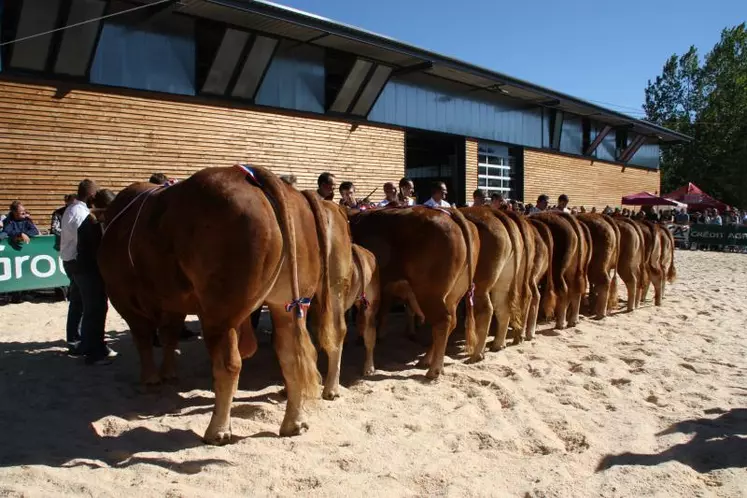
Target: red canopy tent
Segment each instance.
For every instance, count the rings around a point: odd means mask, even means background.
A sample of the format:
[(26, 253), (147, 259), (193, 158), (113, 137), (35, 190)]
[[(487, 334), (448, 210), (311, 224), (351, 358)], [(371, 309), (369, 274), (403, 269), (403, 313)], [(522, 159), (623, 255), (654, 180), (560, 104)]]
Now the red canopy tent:
[(682, 202), (688, 205), (690, 209), (697, 211), (705, 209), (716, 209), (720, 211), (728, 210), (730, 207), (726, 204), (712, 197), (705, 193), (693, 183), (689, 183), (665, 196), (666, 197)]
[(632, 194), (622, 197), (622, 205), (648, 206), (680, 206), (678, 202), (655, 195), (645, 191), (636, 194)]

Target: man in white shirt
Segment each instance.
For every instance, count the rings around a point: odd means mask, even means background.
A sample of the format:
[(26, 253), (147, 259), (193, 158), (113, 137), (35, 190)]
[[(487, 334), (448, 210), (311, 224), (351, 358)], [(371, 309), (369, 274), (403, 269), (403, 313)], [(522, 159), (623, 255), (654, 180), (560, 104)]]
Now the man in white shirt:
[(78, 188), (77, 199), (66, 209), (61, 222), (60, 258), (62, 259), (65, 272), (70, 280), (70, 284), (68, 293), (69, 305), (67, 320), (67, 340), (71, 353), (79, 355), (78, 346), (81, 340), (79, 329), (84, 311), (84, 307), (78, 287), (75, 280), (78, 234), (78, 229), (90, 213), (88, 205), (97, 192), (97, 185), (92, 181), (87, 179), (80, 182)]
[(537, 200), (536, 206), (534, 206), (529, 209), (529, 214), (539, 213), (547, 210), (548, 205), (549, 201), (549, 196), (545, 194), (541, 194)]
[(555, 210), (560, 211), (567, 213), (571, 213), (571, 210), (567, 207), (569, 202), (569, 197), (565, 194), (561, 194), (558, 198), (557, 206)]
[(403, 205), (412, 206), (416, 203), (412, 197), (414, 189), (414, 185), (413, 181), (406, 177), (403, 177), (399, 183), (399, 187), (400, 191), (398, 194), (398, 201)]
[(385, 195), (385, 199), (381, 201), (377, 204), (377, 207), (384, 207), (390, 204), (398, 205), (397, 192), (395, 185), (390, 182), (386, 182), (383, 187)]
[(442, 182), (435, 182), (432, 187), (431, 191), (432, 195), (430, 199), (424, 203), (424, 206), (433, 207), (449, 208), (453, 206), (445, 200), (447, 196), (448, 192), (446, 185)]

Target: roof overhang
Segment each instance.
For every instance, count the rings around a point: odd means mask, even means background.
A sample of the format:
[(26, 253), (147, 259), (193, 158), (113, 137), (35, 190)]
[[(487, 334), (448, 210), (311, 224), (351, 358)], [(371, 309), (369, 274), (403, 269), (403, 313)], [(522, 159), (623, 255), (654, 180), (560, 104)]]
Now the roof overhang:
[[(173, 12), (196, 17), (209, 19), (273, 36), (278, 36), (302, 43), (345, 52), (391, 67), (393, 77), (409, 73), (421, 73), (463, 84), (472, 91), (488, 92), (494, 95), (518, 100), (529, 106), (547, 107), (591, 119), (614, 128), (625, 128), (639, 135), (645, 136), (648, 143), (657, 142), (667, 144), (689, 142), (691, 137), (601, 106), (488, 69), (410, 45), (394, 39), (298, 10), (263, 0), (181, 0), (170, 6)], [(152, 3), (153, 0), (134, 0), (140, 3)]]

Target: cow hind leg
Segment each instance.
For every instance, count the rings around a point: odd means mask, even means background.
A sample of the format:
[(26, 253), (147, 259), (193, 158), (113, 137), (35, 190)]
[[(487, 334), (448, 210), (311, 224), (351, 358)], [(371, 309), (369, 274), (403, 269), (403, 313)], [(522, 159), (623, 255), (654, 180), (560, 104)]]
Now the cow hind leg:
[(612, 311), (616, 309), (618, 305), (618, 297), (617, 270), (614, 275), (610, 276), (610, 285), (608, 293), (607, 306), (606, 315), (610, 315)]
[(539, 289), (536, 283), (531, 285), (531, 299), (527, 315), (526, 338), (529, 341), (533, 340), (536, 330), (541, 297)]
[(333, 304), (333, 310), (334, 315), (333, 319), (334, 327), (333, 335), (336, 339), (334, 344), (330, 344), (325, 347), (325, 351), (328, 357), (328, 369), (322, 395), (323, 399), (332, 401), (340, 397), (339, 384), (341, 361), (344, 342), (346, 335), (346, 329), (345, 314), (338, 304)]
[(569, 290), (564, 292), (558, 292), (557, 294), (555, 310), (556, 328), (560, 330), (565, 329), (567, 325), (566, 316), (569, 306)]
[(357, 327), (358, 331), (363, 337), (366, 351), (364, 363), (363, 374), (365, 376), (373, 374), (375, 370), (374, 361), (374, 352), (376, 341), (376, 336), (375, 319), (377, 312), (375, 303), (371, 302), (366, 306), (359, 305), (357, 320)]
[[(581, 301), (583, 297), (585, 285), (585, 279), (579, 279), (579, 281), (575, 282), (575, 287), (569, 294), (569, 306), (567, 310), (568, 316), (567, 315), (568, 326), (574, 327), (578, 324), (579, 320)], [(599, 286), (595, 286), (595, 290)]]
[(427, 378), (433, 380), (437, 379), (443, 371), (444, 365), (444, 361), (448, 339), (450, 334), (456, 326), (456, 305), (453, 310), (441, 319), (436, 321), (432, 326), (432, 334), (433, 342), (431, 348), (431, 356), (429, 368), (426, 374)]
[(279, 432), (281, 436), (293, 436), (305, 432), (308, 428), (303, 412), (304, 399), (318, 397), (320, 376), (316, 366), (316, 350), (306, 329), (304, 319), (297, 321), (293, 314), (285, 311), (284, 305), (269, 305), (275, 332), (273, 336), (274, 345), (280, 364), (285, 384), (287, 397), (286, 412)]
[(651, 282), (654, 288), (654, 302), (655, 306), (661, 306), (662, 302), (662, 294), (663, 284), (662, 286), (663, 278), (663, 272), (659, 269), (652, 269), (651, 274)]
[(131, 313), (127, 311), (120, 311), (120, 315), (123, 317), (130, 327), (133, 338), (140, 360), (140, 380), (143, 384), (150, 385), (160, 384), (161, 380), (153, 355), (153, 337), (156, 332), (157, 328), (156, 324), (137, 314)]
[(488, 293), (474, 296), (474, 310), (476, 333), (476, 342), (472, 347), (471, 355), (468, 361), (469, 363), (481, 361), (484, 357), (484, 351), (487, 340), (490, 323), (493, 313), (493, 307)]
[(184, 315), (178, 315), (169, 318), (166, 324), (160, 328), (161, 336), (163, 357), (160, 372), (161, 381), (173, 382), (177, 379), (176, 360), (176, 351), (178, 347), (178, 343), (184, 324)]
[(222, 445), (230, 442), (232, 436), (230, 414), (231, 406), (238, 384), (239, 376), (242, 364), (238, 344), (238, 334), (235, 328), (211, 325), (204, 328), (203, 335), (212, 363), (215, 398), (215, 404), (210, 422), (204, 437), (205, 442), (209, 444)]
[(595, 285), (596, 297), (596, 301), (594, 311), (596, 319), (602, 319), (606, 317), (609, 303), (609, 298), (611, 283), (611, 277), (605, 272), (603, 275), (602, 280)]
[(510, 311), (509, 296), (508, 292), (500, 291), (491, 293), (491, 297), (494, 309), (494, 315), (497, 327), (495, 336), (490, 349), (495, 352), (505, 349), (506, 345), (506, 341), (511, 315)]

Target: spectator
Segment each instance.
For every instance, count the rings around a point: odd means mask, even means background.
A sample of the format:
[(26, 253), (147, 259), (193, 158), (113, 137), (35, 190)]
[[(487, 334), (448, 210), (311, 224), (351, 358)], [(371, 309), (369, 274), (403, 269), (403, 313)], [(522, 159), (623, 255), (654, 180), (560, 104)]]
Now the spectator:
[(608, 205), (604, 208), (603, 213), (603, 214), (608, 215), (613, 215), (614, 213), (613, 209)]
[(82, 340), (79, 347), (79, 352), (85, 356), (85, 363), (91, 365), (108, 364), (118, 354), (106, 345), (105, 338), (105, 324), (108, 308), (107, 297), (103, 280), (99, 272), (97, 261), (97, 254), (103, 233), (101, 221), (103, 221), (105, 211), (114, 198), (114, 193), (109, 190), (102, 189), (97, 192), (92, 201), (95, 209), (83, 220), (78, 229), (77, 250), (73, 274), (81, 298), (83, 315), (81, 323), (81, 332)]
[(68, 296), (69, 302), (66, 331), (67, 341), (71, 354), (76, 355), (81, 354), (80, 345), (81, 341), (80, 328), (84, 313), (83, 303), (81, 297), (78, 284), (76, 280), (76, 264), (78, 240), (78, 230), (83, 222), (91, 214), (88, 205), (94, 197), (97, 191), (97, 185), (89, 179), (84, 179), (78, 186), (77, 198), (66, 210), (63, 216), (61, 226), (60, 257), (63, 263), (63, 267), (70, 281)]
[(590, 211), (592, 213), (597, 213), (597, 208), (594, 206), (593, 205)]
[(545, 194), (541, 194), (538, 198), (535, 206), (530, 209), (530, 214), (535, 213), (541, 212), (547, 210), (548, 205), (549, 201), (549, 197)]
[(690, 218), (688, 214), (685, 209), (680, 209), (675, 216), (674, 220), (676, 224), (684, 225), (689, 224)]
[(496, 209), (505, 209), (506, 206), (506, 202), (502, 194), (496, 193), (495, 192), (491, 194), (491, 206), (495, 208)]
[(566, 206), (568, 206), (569, 200), (568, 196), (566, 194), (562, 194), (558, 197), (558, 201), (557, 206), (555, 209), (566, 213), (570, 213), (572, 211)]
[(163, 185), (169, 182), (168, 178), (165, 174), (161, 173), (155, 173), (150, 176), (149, 182), (158, 185)]
[(412, 198), (414, 193), (414, 185), (413, 181), (408, 178), (404, 177), (399, 182), (399, 188), (398, 199), (401, 204), (407, 206), (413, 206), (415, 203), (414, 199)]
[(487, 205), (486, 200), (486, 195), (485, 191), (481, 189), (478, 189), (473, 192), (473, 206), (483, 206)]
[(575, 207), (571, 208), (570, 213), (573, 215), (577, 215), (579, 212), (578, 208), (574, 206)]
[(396, 206), (398, 204), (397, 195), (397, 190), (395, 186), (392, 182), (388, 182), (383, 185), (383, 189), (385, 194), (385, 198), (378, 203), (378, 207), (384, 207), (390, 205)]
[(61, 232), (61, 223), (63, 215), (68, 206), (76, 199), (76, 194), (68, 194), (64, 196), (65, 205), (55, 210), (53, 213), (51, 221), (50, 233), (54, 235), (59, 236)]
[(446, 199), (448, 192), (446, 185), (442, 182), (434, 182), (431, 189), (431, 198), (423, 204), (426, 206), (431, 207), (438, 207), (445, 208), (452, 207), (450, 203)]
[(673, 219), (672, 210), (664, 210), (666, 211), (662, 211), (661, 215), (660, 220), (663, 223), (672, 223)]
[(587, 211), (585, 207), (585, 206), (582, 205), (579, 210), (581, 214), (582, 213), (587, 213)]
[(23, 205), (19, 200), (15, 200), (10, 205), (10, 210), (3, 222), (2, 233), (14, 243), (30, 243), (30, 237), (39, 235), (39, 231), (33, 222), (29, 214), (25, 209)]
[(708, 219), (708, 223), (712, 225), (719, 225), (719, 226), (723, 225), (722, 217), (721, 216), (717, 210), (713, 209), (710, 218)]
[(320, 199), (332, 201), (334, 199), (335, 179), (336, 181), (335, 175), (328, 172), (323, 172), (325, 173), (320, 174), (317, 181), (318, 187), (316, 192)]

